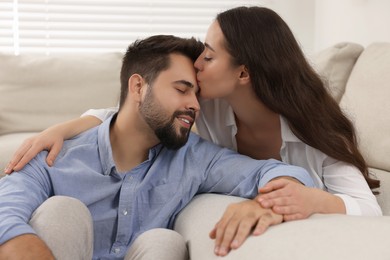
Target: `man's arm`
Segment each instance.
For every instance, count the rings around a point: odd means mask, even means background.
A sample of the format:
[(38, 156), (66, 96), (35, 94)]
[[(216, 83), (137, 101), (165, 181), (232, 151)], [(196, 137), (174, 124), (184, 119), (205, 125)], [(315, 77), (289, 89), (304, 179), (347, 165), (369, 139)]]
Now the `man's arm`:
[[(276, 160), (255, 160), (226, 149), (214, 148), (207, 144), (202, 145), (208, 148), (203, 152), (195, 151), (206, 155), (208, 151), (212, 152), (214, 156), (209, 156), (210, 160), (207, 164), (205, 178), (200, 186), (200, 192), (210, 192), (219, 193), (250, 198), (254, 198), (258, 193), (258, 188), (262, 187), (272, 180), (281, 179), (286, 179), (299, 185), (303, 184), (312, 187), (314, 183), (308, 172), (302, 168), (286, 164)], [(255, 199), (231, 205), (225, 212), (221, 219), (210, 234), (211, 238), (215, 239), (215, 253), (220, 256), (224, 256), (232, 249), (238, 249), (249, 235), (261, 235), (269, 226), (283, 222), (283, 216), (272, 211), (272, 209), (264, 209)]]
[(14, 260), (25, 259), (33, 259), (48, 260), (55, 259), (51, 251), (46, 245), (38, 236), (31, 234), (24, 234), (26, 235), (21, 235), (11, 239), (6, 242), (0, 246), (0, 258), (5, 260), (10, 259)]
[(281, 177), (285, 178), (290, 177), (294, 179), (308, 187), (315, 187), (313, 180), (307, 171), (300, 167), (289, 165), (277, 160), (256, 160), (249, 157), (238, 154), (231, 150), (213, 146), (205, 141), (205, 143), (199, 142), (199, 149), (193, 149), (197, 153), (206, 155), (201, 158), (210, 158), (206, 163), (204, 160), (196, 163), (198, 165), (206, 165), (204, 177), (199, 188), (199, 193), (205, 193), (209, 192), (226, 194), (248, 198), (254, 198), (258, 193), (258, 189), (264, 186), (273, 179)]
[(46, 153), (38, 154), (39, 160), (35, 158), (20, 172), (16, 172), (10, 176), (3, 177), (0, 181), (0, 245), (18, 236), (29, 234), (35, 234), (35, 232), (28, 223), (32, 214), (49, 196), (52, 192), (50, 179), (46, 170), (47, 169), (41, 166), (46, 164), (44, 160)]

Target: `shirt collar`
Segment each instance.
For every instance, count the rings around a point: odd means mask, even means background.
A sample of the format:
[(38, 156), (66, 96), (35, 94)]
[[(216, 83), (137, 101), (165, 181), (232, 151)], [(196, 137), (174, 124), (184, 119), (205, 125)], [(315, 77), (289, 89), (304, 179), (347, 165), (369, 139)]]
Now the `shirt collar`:
[(226, 110), (225, 119), (225, 124), (228, 128), (229, 125), (231, 127), (232, 126), (236, 127), (236, 122), (233, 110), (231, 106), (229, 105)]
[(282, 139), (284, 142), (301, 142), (301, 140), (297, 138), (290, 128), (286, 119), (282, 116), (280, 116), (281, 129), (281, 133)]
[(106, 120), (99, 126), (98, 133), (98, 142), (99, 156), (102, 166), (104, 175), (109, 175), (114, 167), (115, 167), (115, 163), (113, 157), (112, 150), (109, 132), (110, 134), (110, 127), (111, 123), (115, 119), (117, 114), (114, 114)]
[[(98, 132), (98, 142), (99, 156), (103, 170), (103, 175), (110, 175), (114, 167), (116, 167), (112, 152), (112, 148), (110, 140), (110, 128), (111, 124), (115, 121), (117, 114), (116, 113), (103, 122), (99, 127)], [(148, 159), (151, 160), (156, 157), (163, 148), (163, 145), (160, 143), (149, 149)]]

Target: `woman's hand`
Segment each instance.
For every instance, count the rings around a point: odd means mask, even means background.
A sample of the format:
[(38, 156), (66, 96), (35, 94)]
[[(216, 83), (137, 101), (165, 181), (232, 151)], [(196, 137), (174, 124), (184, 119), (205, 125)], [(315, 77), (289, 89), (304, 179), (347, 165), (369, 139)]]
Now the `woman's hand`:
[(10, 174), (14, 171), (19, 171), (32, 159), (40, 152), (44, 150), (48, 150), (49, 152), (47, 156), (46, 161), (49, 166), (53, 165), (56, 158), (62, 147), (64, 139), (62, 133), (54, 127), (49, 128), (38, 134), (25, 140), (22, 144), (17, 150), (14, 154), (4, 171), (6, 174)]
[(53, 166), (54, 162), (62, 147), (64, 140), (69, 139), (85, 131), (102, 123), (99, 119), (93, 116), (83, 116), (83, 117), (67, 121), (68, 122), (61, 123), (48, 128), (40, 133), (30, 138), (26, 139), (14, 154), (11, 160), (4, 171), (6, 174), (10, 174), (14, 171), (19, 171), (33, 158), (40, 152), (44, 150), (49, 151), (46, 161), (49, 166)]
[(342, 199), (334, 195), (319, 189), (307, 187), (299, 183), (287, 179), (283, 179), (272, 180), (263, 187), (258, 190), (262, 194), (257, 197), (257, 200), (263, 208), (272, 209), (275, 213), (283, 215), (284, 221), (288, 221), (307, 218), (315, 213), (345, 213), (345, 207)]
[(219, 256), (226, 256), (230, 250), (239, 248), (250, 234), (257, 235), (264, 233), (269, 226), (281, 223), (283, 219), (282, 215), (275, 214), (271, 209), (265, 209), (254, 199), (232, 204), (228, 207), (223, 216), (210, 233), (210, 238), (215, 239), (215, 254)]

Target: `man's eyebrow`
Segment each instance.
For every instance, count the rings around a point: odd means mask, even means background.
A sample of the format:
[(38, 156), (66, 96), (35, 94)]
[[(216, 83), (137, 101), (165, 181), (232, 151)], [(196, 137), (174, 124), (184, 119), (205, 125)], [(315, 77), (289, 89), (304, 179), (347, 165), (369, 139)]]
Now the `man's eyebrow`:
[(172, 82), (175, 84), (179, 84), (184, 85), (189, 88), (195, 88), (196, 92), (199, 92), (199, 88), (196, 88), (198, 87), (194, 85), (190, 82), (185, 80), (179, 80)]
[(211, 51), (215, 52), (215, 51), (208, 43), (204, 43), (205, 47), (211, 50)]
[(187, 87), (192, 88), (196, 87), (190, 82), (185, 80), (179, 80), (172, 82), (176, 84), (181, 84), (186, 86)]

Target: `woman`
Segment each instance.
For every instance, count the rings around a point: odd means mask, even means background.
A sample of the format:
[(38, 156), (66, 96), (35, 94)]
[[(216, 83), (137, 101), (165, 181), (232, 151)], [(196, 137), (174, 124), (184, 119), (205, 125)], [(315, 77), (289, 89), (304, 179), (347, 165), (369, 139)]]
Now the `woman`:
[[(256, 7), (238, 7), (219, 14), (208, 30), (204, 51), (195, 63), (202, 98), (201, 103), (202, 111), (197, 120), (197, 130), (202, 137), (256, 159), (264, 159), (275, 158), (291, 164), (303, 167), (311, 174), (320, 189), (313, 189), (285, 180), (278, 180), (270, 183), (260, 190), (263, 194), (258, 199), (263, 207), (271, 207), (275, 213), (282, 214), (285, 221), (304, 218), (316, 213), (337, 213), (355, 215), (382, 215), (381, 210), (371, 190), (379, 186), (379, 181), (371, 178), (366, 164), (357, 147), (355, 132), (353, 126), (327, 91), (323, 83), (307, 62), (298, 44), (286, 23), (274, 12), (266, 8)], [(7, 171), (17, 170), (44, 148), (50, 150), (47, 163), (52, 164), (64, 140), (100, 123), (116, 110), (89, 110), (87, 116), (47, 129), (39, 135), (26, 141), (16, 153)]]

